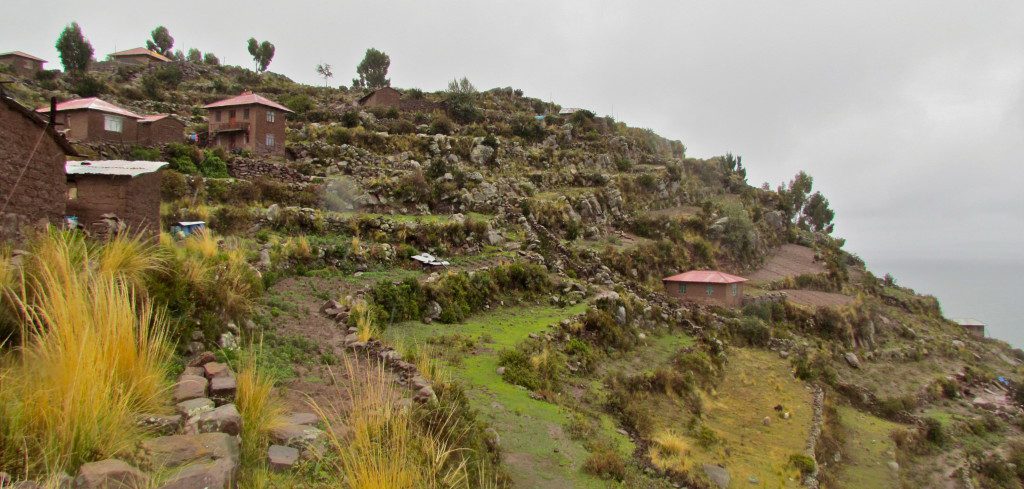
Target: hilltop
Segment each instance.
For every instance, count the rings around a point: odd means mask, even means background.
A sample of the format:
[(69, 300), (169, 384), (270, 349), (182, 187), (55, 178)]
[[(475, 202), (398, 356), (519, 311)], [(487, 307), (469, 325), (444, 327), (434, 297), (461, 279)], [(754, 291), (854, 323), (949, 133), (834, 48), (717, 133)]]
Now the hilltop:
[[(80, 145), (83, 155), (169, 161), (160, 189), (162, 221), (205, 220), (225, 251), (259, 272), (253, 308), (185, 307), (180, 297), (170, 301), (179, 366), (204, 349), (222, 347), (221, 360), (238, 361), (225, 332), (262, 346), (259, 355), (276, 382), (273, 395), (290, 411), (348, 402), (342, 411), (412, 409), (411, 423), (440, 440), (471, 473), (467, 480), (436, 487), (1020, 487), (1024, 471), (1021, 352), (995, 339), (978, 338), (944, 318), (937, 299), (900, 286), (894, 277), (875, 277), (832, 231), (833, 211), (803, 172), (775, 188), (751, 186), (741, 157), (692, 158), (682, 142), (583, 110), (560, 116), (561, 107), (509, 87), (478, 91), (466, 81), (439, 93), (400, 88), (403, 107), (360, 107), (367, 90), (301, 85), (284, 76), (234, 67), (174, 62), (150, 69), (123, 67), (78, 77), (53, 74), (11, 85), (6, 90), (26, 105), (43, 106), (50, 97), (98, 96), (139, 113), (174, 113), (196, 134), (208, 128), (201, 106), (250, 90), (290, 107), (284, 158), (225, 152), (181, 143), (152, 147), (109, 144)], [(343, 437), (285, 474), (266, 475), (262, 453), (242, 464), (243, 484), (332, 486), (355, 471), (345, 449), (358, 443)], [(667, 293), (661, 278), (692, 269), (716, 269), (747, 277), (744, 307), (731, 309), (679, 302)], [(397, 381), (396, 396), (416, 400), (359, 404), (365, 392), (350, 386)], [(355, 419), (318, 411), (320, 426), (332, 433), (357, 424)], [(448, 267), (426, 268), (410, 258), (425, 251), (451, 263)], [(226, 163), (226, 176), (209, 163), (213, 157)], [(368, 442), (396, 450), (383, 435)]]

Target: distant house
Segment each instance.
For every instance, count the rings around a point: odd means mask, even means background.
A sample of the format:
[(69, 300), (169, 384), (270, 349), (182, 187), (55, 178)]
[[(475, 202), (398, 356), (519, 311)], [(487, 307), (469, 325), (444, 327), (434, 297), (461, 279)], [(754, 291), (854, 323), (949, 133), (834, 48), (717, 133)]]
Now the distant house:
[(276, 155), (283, 156), (285, 152), (285, 115), (293, 112), (284, 106), (247, 90), (238, 96), (209, 104), (203, 107), (208, 111), (209, 144), (219, 146), (227, 150), (248, 150), (257, 154)]
[(980, 338), (984, 338), (986, 325), (982, 322), (976, 319), (968, 318), (954, 319), (954, 321), (971, 334)]
[(154, 115), (147, 115), (138, 120), (138, 143), (144, 145), (157, 145), (175, 142), (180, 142), (184, 140), (184, 131), (186, 124), (178, 119), (168, 114), (156, 114)]
[(11, 67), (16, 75), (23, 78), (34, 78), (37, 73), (43, 70), (43, 65), (48, 62), (42, 59), (20, 51), (14, 51), (0, 54), (0, 64), (5, 64)]
[(108, 56), (111, 61), (122, 64), (141, 65), (147, 65), (163, 63), (172, 61), (171, 59), (158, 53), (141, 47), (131, 49), (112, 53)]
[(684, 301), (718, 305), (725, 307), (737, 307), (742, 305), (743, 293), (743, 284), (748, 279), (718, 271), (703, 270), (699, 271), (691, 271), (664, 278), (663, 282), (667, 294)]
[(560, 117), (561, 116), (571, 116), (577, 112), (583, 111), (585, 109), (577, 108), (562, 108), (559, 112)]
[(400, 92), (392, 87), (388, 86), (373, 91), (358, 100), (359, 105), (365, 107), (389, 107), (400, 108), (401, 100), (402, 96)]
[(65, 214), (65, 173), (64, 166), (67, 156), (77, 156), (74, 148), (43, 119), (31, 109), (25, 107), (3, 94), (0, 89), (0, 241), (17, 240), (25, 226), (43, 222), (58, 224)]
[[(56, 108), (58, 124), (62, 125), (68, 138), (74, 141), (83, 142), (101, 142), (134, 143), (138, 142), (138, 121), (143, 117), (131, 111), (95, 97), (67, 101), (57, 104)], [(50, 107), (41, 107), (36, 112), (47, 112)]]
[(141, 232), (156, 236), (160, 231), (160, 171), (168, 163), (148, 161), (105, 160), (101, 161), (67, 161), (65, 167), (67, 178), (67, 198), (66, 213), (77, 218), (78, 223), (91, 231), (104, 232), (104, 221), (110, 215), (116, 216), (132, 232)]

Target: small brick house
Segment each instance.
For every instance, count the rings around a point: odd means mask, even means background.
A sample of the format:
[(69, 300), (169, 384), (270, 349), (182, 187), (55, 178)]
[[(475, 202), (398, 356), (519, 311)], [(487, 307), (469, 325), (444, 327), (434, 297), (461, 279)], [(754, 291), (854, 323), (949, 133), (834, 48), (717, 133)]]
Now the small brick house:
[(972, 335), (979, 338), (984, 338), (986, 325), (977, 319), (965, 318), (953, 320), (965, 330)]
[(392, 87), (388, 86), (373, 91), (358, 100), (359, 105), (365, 107), (389, 107), (400, 108), (402, 96), (400, 92)]
[(42, 59), (20, 51), (14, 51), (0, 54), (0, 64), (5, 64), (11, 67), (16, 75), (23, 78), (34, 78), (38, 72), (43, 71), (43, 65), (48, 62)]
[(725, 307), (738, 307), (742, 305), (743, 297), (743, 284), (748, 279), (718, 271), (703, 270), (701, 271), (691, 271), (664, 278), (663, 282), (667, 294), (681, 300)]
[(155, 236), (160, 232), (160, 170), (168, 163), (147, 161), (103, 160), (99, 161), (67, 161), (65, 166), (67, 177), (67, 197), (66, 214), (77, 218), (79, 224), (92, 231), (97, 231), (105, 214), (113, 214), (126, 224), (130, 232), (141, 232)]
[[(65, 213), (65, 172), (64, 167), (67, 156), (77, 156), (74, 148), (42, 118), (32, 110), (21, 105), (0, 91), (0, 241), (19, 239), (25, 226), (43, 222), (59, 224)], [(31, 153), (38, 140), (36, 151)]]
[(203, 107), (208, 111), (208, 143), (229, 150), (248, 150), (256, 154), (279, 156), (285, 155), (285, 130), (286, 124), (285, 115), (294, 112), (284, 106), (252, 92), (247, 91), (237, 96), (209, 104)]
[[(57, 122), (65, 128), (65, 133), (69, 140), (80, 142), (96, 142), (135, 143), (139, 141), (138, 123), (142, 116), (118, 106), (95, 97), (60, 102), (56, 107), (57, 115)], [(47, 112), (49, 107), (41, 107), (36, 112)]]
[(146, 66), (154, 64), (158, 64), (172, 61), (172, 60), (160, 54), (142, 47), (112, 53), (107, 57), (115, 63), (135, 65), (142, 65)]
[(168, 114), (157, 114), (153, 115), (147, 115), (138, 120), (138, 143), (144, 145), (157, 145), (175, 142), (181, 142), (184, 138), (185, 123), (174, 117)]

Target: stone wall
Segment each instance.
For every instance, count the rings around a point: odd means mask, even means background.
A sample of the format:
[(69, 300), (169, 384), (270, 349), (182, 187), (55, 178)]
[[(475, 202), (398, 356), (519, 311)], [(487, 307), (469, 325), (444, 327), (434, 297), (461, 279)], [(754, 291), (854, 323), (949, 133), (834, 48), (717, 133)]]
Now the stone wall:
[[(0, 103), (0, 240), (10, 240), (20, 238), (22, 228), (26, 225), (44, 222), (59, 223), (64, 214), (66, 193), (64, 170), (65, 155), (63, 150), (45, 130), (42, 125), (34, 122), (24, 115), (10, 108), (4, 103)], [(35, 155), (28, 160), (37, 140), (39, 143)]]
[(232, 159), (228, 163), (228, 170), (231, 177), (249, 180), (265, 177), (289, 183), (297, 183), (306, 181), (307, 177), (296, 170), (283, 164), (277, 164), (270, 162), (261, 160), (238, 157)]

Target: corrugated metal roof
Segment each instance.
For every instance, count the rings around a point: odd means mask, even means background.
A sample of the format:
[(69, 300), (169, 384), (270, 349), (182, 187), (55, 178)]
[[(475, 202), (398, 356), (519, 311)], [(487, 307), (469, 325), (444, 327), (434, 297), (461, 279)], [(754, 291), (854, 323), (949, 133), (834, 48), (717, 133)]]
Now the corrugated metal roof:
[(221, 107), (249, 105), (262, 105), (278, 109), (286, 112), (293, 113), (293, 111), (282, 105), (252, 92), (247, 91), (237, 96), (212, 103), (204, 106), (207, 109)]
[(116, 57), (121, 56), (132, 56), (145, 55), (161, 61), (168, 62), (172, 61), (172, 60), (156, 52), (147, 49), (143, 47), (140, 47), (112, 53), (108, 56)]
[(140, 175), (155, 172), (169, 164), (165, 162), (143, 161), (113, 160), (98, 160), (96, 161), (67, 161), (66, 166), (66, 173), (70, 175), (114, 175), (134, 177)]
[(11, 51), (13, 52), (0, 53), (0, 57), (15, 56), (29, 59), (45, 63), (49, 62), (48, 61), (29, 54), (21, 51)]
[(565, 108), (562, 108), (559, 113), (559, 115), (569, 115), (582, 110), (584, 110), (580, 108), (576, 108), (569, 107)]
[(663, 281), (670, 282), (708, 283), (725, 283), (723, 284), (746, 282), (746, 278), (741, 277), (718, 271), (708, 270), (694, 270), (664, 278)]
[(145, 115), (140, 118), (139, 123), (149, 123), (153, 122), (169, 117), (169, 114), (153, 114), (151, 115)]
[[(59, 112), (74, 110), (95, 110), (138, 119), (142, 119), (142, 116), (123, 108), (95, 97), (85, 98), (65, 101), (57, 104), (55, 109)], [(38, 113), (48, 113), (50, 109), (49, 105), (35, 109)]]

